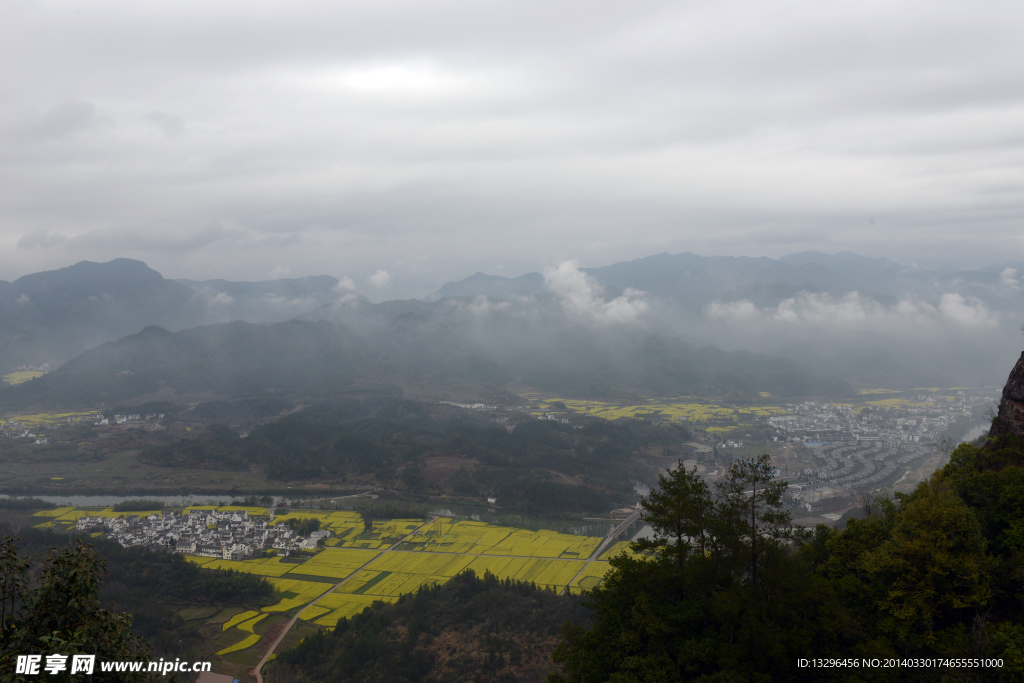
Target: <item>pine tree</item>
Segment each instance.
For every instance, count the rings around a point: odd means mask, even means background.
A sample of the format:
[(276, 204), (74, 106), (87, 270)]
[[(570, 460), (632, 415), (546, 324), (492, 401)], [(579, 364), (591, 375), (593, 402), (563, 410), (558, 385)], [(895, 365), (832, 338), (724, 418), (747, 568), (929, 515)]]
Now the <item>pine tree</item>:
[(759, 570), (766, 552), (792, 540), (804, 538), (803, 533), (792, 525), (789, 511), (784, 506), (782, 500), (787, 484), (775, 479), (770, 455), (762, 454), (755, 460), (738, 460), (732, 463), (727, 473), (725, 482), (719, 485), (720, 505), (720, 517), (729, 527), (724, 539), (733, 549), (738, 559), (742, 559), (743, 582), (758, 588), (759, 582)]

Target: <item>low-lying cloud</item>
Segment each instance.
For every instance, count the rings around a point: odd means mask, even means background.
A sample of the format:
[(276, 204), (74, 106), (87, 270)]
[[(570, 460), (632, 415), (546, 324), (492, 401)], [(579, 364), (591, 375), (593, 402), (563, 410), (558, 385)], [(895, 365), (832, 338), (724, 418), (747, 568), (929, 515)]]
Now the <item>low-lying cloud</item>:
[(391, 281), (391, 276), (389, 272), (380, 268), (372, 275), (368, 279), (372, 285), (379, 289), (388, 285)]
[(890, 304), (856, 292), (837, 297), (821, 293), (802, 293), (772, 306), (758, 306), (748, 300), (707, 304), (699, 316), (687, 320), (685, 332), (696, 340), (730, 349), (743, 349), (782, 355), (825, 374), (839, 375), (859, 386), (894, 387), (917, 386), (1000, 385), (1020, 351), (1019, 316), (1008, 310), (994, 311), (985, 302), (965, 294), (950, 291), (928, 300), (908, 296)]
[(775, 307), (759, 308), (747, 300), (726, 303), (714, 301), (704, 309), (709, 319), (741, 323), (761, 322), (797, 326), (824, 326), (832, 328), (862, 329), (866, 326), (880, 328), (954, 325), (966, 329), (993, 328), (999, 326), (999, 314), (992, 311), (979, 299), (955, 293), (944, 293), (937, 305), (906, 299), (890, 307), (854, 291), (840, 298), (818, 293), (804, 293), (781, 302)]
[(650, 307), (642, 298), (643, 292), (633, 289), (626, 289), (621, 296), (606, 300), (601, 294), (603, 288), (595, 279), (580, 270), (576, 261), (563, 261), (556, 267), (549, 267), (544, 270), (545, 288), (556, 296), (565, 311), (602, 324), (624, 324), (633, 322)]

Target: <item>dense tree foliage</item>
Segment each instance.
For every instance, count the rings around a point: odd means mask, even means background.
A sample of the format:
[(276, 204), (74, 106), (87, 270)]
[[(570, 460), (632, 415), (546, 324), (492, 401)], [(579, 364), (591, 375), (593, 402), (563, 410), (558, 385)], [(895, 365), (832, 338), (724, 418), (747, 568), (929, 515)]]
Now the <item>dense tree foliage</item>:
[(320, 529), (321, 521), (319, 518), (311, 517), (303, 517), (301, 518), (289, 518), (285, 520), (285, 524), (300, 536), (305, 537), (314, 532)]
[(194, 421), (216, 422), (223, 423), (255, 423), (280, 414), (293, 408), (295, 403), (286, 397), (274, 395), (255, 398), (246, 398), (230, 401), (220, 400), (200, 403), (188, 413), (187, 419)]
[(273, 682), (306, 683), (336, 681), (391, 683), (475, 681), (482, 683), (516, 680), (532, 671), (535, 675), (551, 668), (547, 657), (562, 622), (578, 623), (586, 614), (576, 596), (559, 596), (526, 583), (499, 580), (490, 574), (478, 579), (471, 571), (458, 575), (443, 586), (425, 587), (391, 605), (379, 603), (349, 620), (342, 619), (333, 631), (314, 634), (289, 652), (283, 653), (270, 665), (266, 680)]
[(38, 510), (47, 509), (51, 509), (59, 507), (54, 503), (31, 497), (0, 497), (0, 509)]
[[(124, 548), (114, 541), (98, 538), (89, 540), (90, 545), (106, 566), (98, 592), (99, 601), (105, 608), (133, 615), (132, 632), (148, 640), (158, 655), (184, 656), (201, 650), (201, 636), (174, 612), (184, 606), (237, 605), (272, 601), (273, 589), (266, 580), (250, 574), (229, 571), (205, 570), (187, 561), (180, 555), (139, 548)], [(62, 548), (73, 547), (77, 541), (73, 536), (32, 528), (21, 530), (19, 546), (26, 556), (42, 557), (53, 547)]]
[[(165, 466), (239, 470), (261, 468), (272, 479), (292, 481), (306, 479), (375, 482), (413, 492), (433, 491), (471, 496), (496, 496), (506, 505), (537, 512), (585, 512), (605, 510), (633, 499), (632, 481), (645, 478), (652, 472), (631, 456), (640, 451), (670, 452), (690, 436), (679, 426), (661, 426), (637, 420), (614, 422), (592, 419), (577, 427), (549, 421), (527, 420), (517, 424), (511, 433), (502, 426), (471, 418), (433, 419), (424, 404), (402, 399), (366, 399), (319, 404), (255, 428), (245, 439), (227, 427), (212, 424), (194, 437), (146, 449), (139, 456), (143, 462)], [(463, 460), (464, 467), (441, 482), (427, 482), (419, 463), (438, 455)]]
[[(2, 681), (24, 681), (27, 677), (16, 672), (16, 656), (22, 654), (95, 655), (98, 661), (149, 660), (149, 644), (132, 632), (132, 618), (129, 614), (112, 612), (100, 607), (99, 591), (103, 560), (96, 550), (82, 542), (52, 551), (43, 561), (38, 582), (30, 579), (30, 561), (22, 554), (15, 538), (5, 534), (0, 541), (0, 672)], [(103, 674), (97, 669), (92, 678), (96, 680), (125, 681), (147, 681), (148, 675), (135, 673)], [(72, 680), (66, 670), (60, 680)]]
[[(585, 603), (595, 610), (589, 627), (567, 626), (554, 658), (565, 666), (553, 681), (791, 681), (814, 680), (869, 681), (1018, 681), (1024, 679), (1024, 533), (1024, 449), (1012, 437), (984, 450), (963, 443), (944, 468), (909, 493), (875, 501), (862, 519), (850, 518), (844, 531), (820, 526), (811, 534), (794, 529), (779, 504), (781, 484), (772, 482), (767, 458), (734, 465), (715, 496), (693, 472), (676, 469), (649, 499), (646, 517), (657, 533), (656, 538), (634, 544), (639, 557), (614, 559), (614, 570)], [(925, 667), (808, 669), (796, 666), (799, 658), (879, 658), (1002, 659), (1002, 668)]]

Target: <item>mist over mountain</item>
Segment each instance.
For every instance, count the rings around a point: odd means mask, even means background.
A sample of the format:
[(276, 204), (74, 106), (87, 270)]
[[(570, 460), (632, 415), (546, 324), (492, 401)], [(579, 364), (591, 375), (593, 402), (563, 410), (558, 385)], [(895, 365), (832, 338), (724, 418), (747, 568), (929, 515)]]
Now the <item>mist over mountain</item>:
[(335, 278), (325, 276), (267, 282), (243, 283), (214, 280), (209, 281), (169, 280), (142, 262), (129, 259), (115, 259), (106, 263), (81, 262), (65, 268), (28, 275), (11, 282), (0, 281), (0, 375), (22, 365), (59, 364), (99, 344), (133, 334), (150, 325), (178, 330), (199, 325), (240, 319), (255, 322), (270, 322), (286, 320), (300, 313), (337, 300), (348, 293)]
[[(995, 310), (1019, 310), (1024, 302), (1024, 287), (1020, 278), (1024, 273), (1024, 262), (1005, 262), (976, 270), (943, 272), (901, 265), (884, 258), (870, 258), (847, 252), (832, 255), (819, 252), (803, 252), (774, 259), (763, 257), (702, 256), (690, 253), (656, 255), (601, 267), (579, 269), (605, 288), (621, 291), (633, 289), (686, 306), (696, 313), (714, 301), (740, 299), (763, 291), (762, 298), (778, 304), (801, 292), (844, 296), (854, 292), (892, 305), (907, 297), (934, 298), (937, 304), (943, 294), (953, 293), (976, 298)], [(479, 272), (460, 281), (446, 284), (428, 298), (435, 300), (447, 297), (485, 297), (499, 299), (528, 296), (544, 291), (546, 277), (541, 273), (528, 273), (515, 278), (488, 275)]]
[(129, 400), (154, 393), (228, 395), (276, 390), (313, 393), (348, 387), (388, 386), (430, 396), (520, 385), (566, 395), (607, 398), (626, 395), (771, 396), (841, 396), (861, 387), (970, 386), (993, 384), (1018, 352), (1023, 290), (1015, 264), (999, 264), (976, 271), (948, 272), (928, 271), (849, 253), (832, 255), (810, 252), (776, 259), (663, 254), (598, 268), (581, 268), (570, 262), (513, 279), (477, 274), (444, 286), (428, 300), (370, 301), (331, 276), (259, 282), (169, 280), (140, 262), (120, 258), (105, 264), (87, 263), (0, 283), (0, 370), (7, 372), (22, 364), (67, 364), (57, 372), (6, 394), (7, 405)]
[(544, 276), (539, 273), (528, 273), (515, 278), (510, 278), (499, 276), (491, 276), (478, 272), (473, 275), (458, 282), (447, 283), (436, 292), (428, 297), (427, 300), (439, 300), (444, 298), (473, 297), (481, 296), (492, 299), (509, 299), (515, 297), (528, 297), (544, 291)]
[(446, 300), (434, 303), (414, 301), (378, 304), (360, 298), (320, 309), (304, 319), (272, 324), (236, 322), (198, 327), (174, 333), (154, 326), (114, 342), (104, 343), (40, 378), (0, 391), (0, 402), (6, 407), (51, 407), (246, 395), (285, 392), (309, 397), (370, 390), (436, 398), (500, 392), (507, 386), (527, 386), (566, 396), (618, 398), (640, 395), (698, 395), (754, 401), (761, 391), (783, 396), (838, 396), (852, 394), (849, 384), (805, 369), (791, 360), (746, 352), (696, 347), (672, 336), (618, 324), (596, 327), (592, 321), (564, 316), (556, 301), (532, 302), (517, 308)]
[[(699, 346), (710, 345), (725, 349), (754, 351), (787, 357), (822, 374), (836, 375), (858, 386), (911, 387), (915, 386), (998, 385), (1004, 368), (1018, 354), (1024, 301), (1023, 264), (1007, 262), (972, 271), (932, 271), (846, 252), (833, 255), (809, 251), (776, 259), (663, 254), (597, 268), (575, 268), (604, 298), (629, 300), (634, 323), (682, 337)], [(462, 281), (445, 285), (433, 297), (455, 292), (464, 297), (487, 296), (512, 288), (513, 279), (477, 274)], [(514, 279), (519, 283), (544, 281), (538, 292), (548, 292), (564, 278), (559, 268)], [(572, 292), (562, 296), (573, 307)]]

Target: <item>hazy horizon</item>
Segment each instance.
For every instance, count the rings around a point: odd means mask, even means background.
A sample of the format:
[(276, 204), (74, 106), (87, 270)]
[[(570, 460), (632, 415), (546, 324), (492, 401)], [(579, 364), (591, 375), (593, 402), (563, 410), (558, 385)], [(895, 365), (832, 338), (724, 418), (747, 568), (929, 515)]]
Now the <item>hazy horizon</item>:
[(346, 278), (376, 300), (420, 296), (477, 271), (513, 276), (570, 261), (593, 267), (664, 252), (778, 257), (807, 250), (854, 252), (924, 267), (976, 268), (994, 261), (1024, 260), (1021, 88), (1024, 48), (1017, 34), (1024, 8), (1010, 3), (978, 8), (951, 2), (827, 6), (806, 2), (648, 3), (639, 8), (609, 3), (501, 3), (282, 5), (271, 3), (81, 4), (3, 0), (0, 84), (0, 271), (4, 280), (81, 261), (138, 258), (171, 278), (257, 280), (320, 274)]

